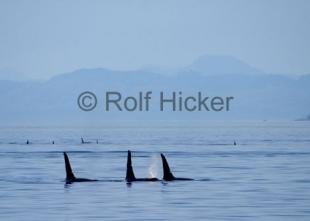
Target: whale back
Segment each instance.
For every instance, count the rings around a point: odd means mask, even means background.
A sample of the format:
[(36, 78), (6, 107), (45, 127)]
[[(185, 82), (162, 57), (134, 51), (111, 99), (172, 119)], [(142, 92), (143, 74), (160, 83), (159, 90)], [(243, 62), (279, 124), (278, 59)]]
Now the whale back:
[(176, 179), (175, 178), (170, 169), (168, 162), (163, 154), (161, 154), (162, 161), (163, 167), (163, 180), (167, 181), (171, 181)]
[(66, 168), (66, 180), (68, 181), (72, 181), (76, 179), (73, 173), (70, 163), (68, 156), (66, 152), (64, 152), (65, 170)]
[(132, 165), (131, 156), (131, 152), (132, 151), (128, 150), (127, 161), (126, 179), (127, 182), (130, 182), (136, 180), (136, 177), (135, 177)]

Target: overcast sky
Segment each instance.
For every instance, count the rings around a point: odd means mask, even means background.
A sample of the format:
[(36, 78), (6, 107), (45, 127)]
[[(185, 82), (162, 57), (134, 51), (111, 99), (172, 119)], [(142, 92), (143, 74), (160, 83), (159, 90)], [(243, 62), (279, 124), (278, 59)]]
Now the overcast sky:
[(293, 74), (305, 74), (310, 72), (310, 1), (304, 0), (264, 0), (250, 1), (246, 0), (206, 1), (169, 1), (165, 0), (161, 1), (75, 1), (29, 1), (0, 0), (0, 70), (11, 70), (26, 74), (33, 77), (45, 78), (52, 75), (70, 71), (80, 68), (104, 67), (114, 69), (135, 69), (145, 65), (154, 65), (174, 67), (186, 65), (190, 63), (196, 58), (204, 54), (216, 54), (231, 55), (267, 72)]

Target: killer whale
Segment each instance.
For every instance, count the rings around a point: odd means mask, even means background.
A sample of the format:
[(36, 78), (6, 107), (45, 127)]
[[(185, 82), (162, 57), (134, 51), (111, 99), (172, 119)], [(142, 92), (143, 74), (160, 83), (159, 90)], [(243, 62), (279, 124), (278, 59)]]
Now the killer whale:
[(166, 181), (172, 181), (176, 180), (183, 181), (189, 181), (194, 179), (188, 178), (178, 178), (173, 175), (170, 169), (168, 162), (163, 154), (161, 153), (162, 162), (163, 166), (163, 180)]
[(83, 137), (81, 137), (81, 144), (89, 144), (92, 143), (88, 141), (84, 141)]
[(129, 183), (139, 181), (151, 182), (158, 181), (160, 181), (156, 178), (137, 178), (135, 177), (132, 165), (131, 155), (131, 151), (129, 150), (128, 149), (127, 160), (127, 165), (126, 176), (125, 180)]
[(64, 154), (65, 167), (66, 171), (66, 183), (69, 184), (75, 182), (90, 182), (99, 181), (97, 180), (82, 178), (76, 178), (74, 174), (73, 173), (69, 159), (69, 158), (66, 152), (62, 153)]

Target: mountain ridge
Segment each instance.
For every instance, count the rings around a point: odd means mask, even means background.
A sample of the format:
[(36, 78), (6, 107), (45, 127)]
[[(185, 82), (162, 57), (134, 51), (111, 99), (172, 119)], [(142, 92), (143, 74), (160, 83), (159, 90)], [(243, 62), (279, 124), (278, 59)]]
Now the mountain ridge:
[[(55, 76), (44, 82), (26, 82), (0, 81), (0, 99), (4, 105), (0, 110), (0, 121), (9, 124), (17, 121), (21, 124), (38, 122), (43, 123), (59, 122), (59, 124), (67, 122), (99, 122), (103, 123), (108, 120), (127, 120), (140, 121), (153, 120), (164, 121), (173, 120), (177, 121), (186, 120), (190, 121), (229, 120), (272, 120), (276, 119), (293, 120), (308, 115), (310, 108), (310, 75), (304, 75), (294, 79), (283, 75), (234, 73), (210, 75), (200, 71), (187, 69), (179, 70), (175, 75), (166, 75), (145, 70), (117, 71), (104, 68), (85, 68)], [(211, 113), (207, 112), (202, 113), (174, 112), (162, 112), (155, 110), (148, 112), (136, 112), (132, 113), (112, 111), (108, 113), (104, 111), (104, 95), (105, 91), (118, 91), (124, 96), (136, 96), (139, 91), (152, 91), (154, 96), (163, 90), (169, 96), (173, 91), (182, 92), (184, 96), (190, 96), (200, 91), (209, 96), (233, 96), (232, 110), (228, 112)], [(98, 96), (98, 108), (91, 112), (82, 112), (77, 105), (77, 96), (84, 91), (92, 91)], [(158, 99), (154, 97), (152, 101), (157, 105)]]

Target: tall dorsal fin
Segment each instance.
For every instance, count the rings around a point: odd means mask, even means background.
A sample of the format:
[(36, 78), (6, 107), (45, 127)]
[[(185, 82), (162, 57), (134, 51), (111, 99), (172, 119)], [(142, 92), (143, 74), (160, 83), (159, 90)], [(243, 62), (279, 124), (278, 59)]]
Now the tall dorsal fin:
[(174, 180), (175, 178), (171, 172), (169, 165), (164, 155), (161, 153), (162, 162), (163, 166), (163, 180), (168, 181)]
[(127, 163), (126, 177), (126, 181), (130, 182), (131, 181), (135, 180), (136, 179), (133, 171), (131, 157), (131, 152), (132, 151), (128, 150)]
[(69, 159), (65, 151), (64, 153), (65, 166), (66, 172), (66, 180), (69, 181), (75, 180), (75, 177), (72, 171), (72, 170)]

